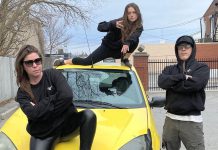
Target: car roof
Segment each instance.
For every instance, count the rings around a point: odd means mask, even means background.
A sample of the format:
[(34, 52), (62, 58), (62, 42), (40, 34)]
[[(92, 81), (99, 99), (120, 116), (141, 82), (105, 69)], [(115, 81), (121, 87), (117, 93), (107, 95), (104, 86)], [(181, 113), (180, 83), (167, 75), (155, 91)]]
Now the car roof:
[[(89, 65), (64, 65), (56, 67), (56, 69), (108, 69), (123, 70), (130, 70), (130, 68), (126, 66), (124, 66), (119, 63), (95, 63), (97, 64)], [(134, 70), (136, 69), (132, 66), (131, 70), (134, 69)]]

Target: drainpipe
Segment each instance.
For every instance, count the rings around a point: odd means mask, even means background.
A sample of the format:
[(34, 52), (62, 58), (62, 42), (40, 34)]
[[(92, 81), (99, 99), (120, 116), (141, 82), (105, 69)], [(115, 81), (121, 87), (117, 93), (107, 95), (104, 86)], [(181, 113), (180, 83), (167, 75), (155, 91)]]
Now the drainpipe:
[(200, 26), (201, 38), (201, 42), (203, 42), (202, 31), (202, 18), (200, 18)]

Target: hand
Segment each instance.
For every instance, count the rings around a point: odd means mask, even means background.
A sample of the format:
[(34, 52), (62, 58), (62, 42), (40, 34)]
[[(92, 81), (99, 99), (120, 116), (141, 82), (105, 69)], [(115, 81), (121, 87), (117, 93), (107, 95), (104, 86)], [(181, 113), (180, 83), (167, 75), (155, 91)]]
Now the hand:
[(192, 78), (192, 76), (190, 75), (185, 75), (186, 79), (187, 80)]
[(129, 46), (127, 45), (123, 45), (122, 50), (121, 48), (121, 53), (126, 54), (129, 50)]
[(124, 27), (123, 24), (123, 20), (118, 20), (120, 21), (116, 21), (116, 27), (120, 29), (122, 29)]

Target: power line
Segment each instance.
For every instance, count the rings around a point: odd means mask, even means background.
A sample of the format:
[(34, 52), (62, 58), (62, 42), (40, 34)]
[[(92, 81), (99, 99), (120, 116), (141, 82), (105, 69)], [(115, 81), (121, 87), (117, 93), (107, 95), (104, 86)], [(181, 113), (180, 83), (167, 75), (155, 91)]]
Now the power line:
[[(141, 37), (141, 39), (146, 39), (146, 38), (145, 36), (149, 36), (150, 37), (160, 40), (168, 41), (171, 42), (175, 42), (175, 40), (177, 36), (173, 36), (171, 39), (169, 38), (164, 37), (156, 35), (146, 33), (143, 35), (145, 35), (144, 37)], [(178, 36), (186, 34), (184, 35), (188, 35), (193, 36), (198, 34), (199, 33), (201, 32), (198, 30), (197, 31), (190, 33), (191, 32), (187, 33), (179, 33), (179, 35)], [(175, 33), (174, 35), (176, 35)]]
[(148, 29), (150, 28), (146, 29), (143, 30), (145, 31), (154, 30), (158, 30), (163, 29), (176, 27), (185, 25), (194, 21), (201, 19), (203, 17), (199, 17), (191, 20), (176, 24), (163, 27), (152, 28)]

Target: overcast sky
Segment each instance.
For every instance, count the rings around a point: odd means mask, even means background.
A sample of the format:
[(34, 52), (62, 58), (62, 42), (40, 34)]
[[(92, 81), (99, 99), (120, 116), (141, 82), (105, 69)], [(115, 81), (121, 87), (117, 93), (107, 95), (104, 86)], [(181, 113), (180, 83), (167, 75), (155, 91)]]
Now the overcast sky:
[[(126, 0), (102, 0), (102, 3), (91, 13), (92, 20), (86, 30), (88, 41), (87, 43), (85, 31), (82, 26), (73, 26), (71, 30), (73, 36), (70, 43), (67, 46), (68, 52), (77, 53), (81, 53), (81, 51), (87, 52), (91, 52), (97, 48), (101, 42), (101, 40), (106, 33), (97, 31), (97, 26), (99, 22), (104, 21), (109, 21), (121, 17), (123, 14), (125, 6), (129, 3), (133, 2), (137, 4), (140, 8), (143, 19), (143, 24), (144, 30), (140, 38), (140, 43), (146, 44), (149, 43), (174, 43), (177, 38), (182, 35), (191, 35), (195, 37), (200, 35), (200, 19), (204, 14), (209, 7), (213, 0), (132, 0), (134, 1)], [(89, 42), (90, 51), (88, 47)]]

